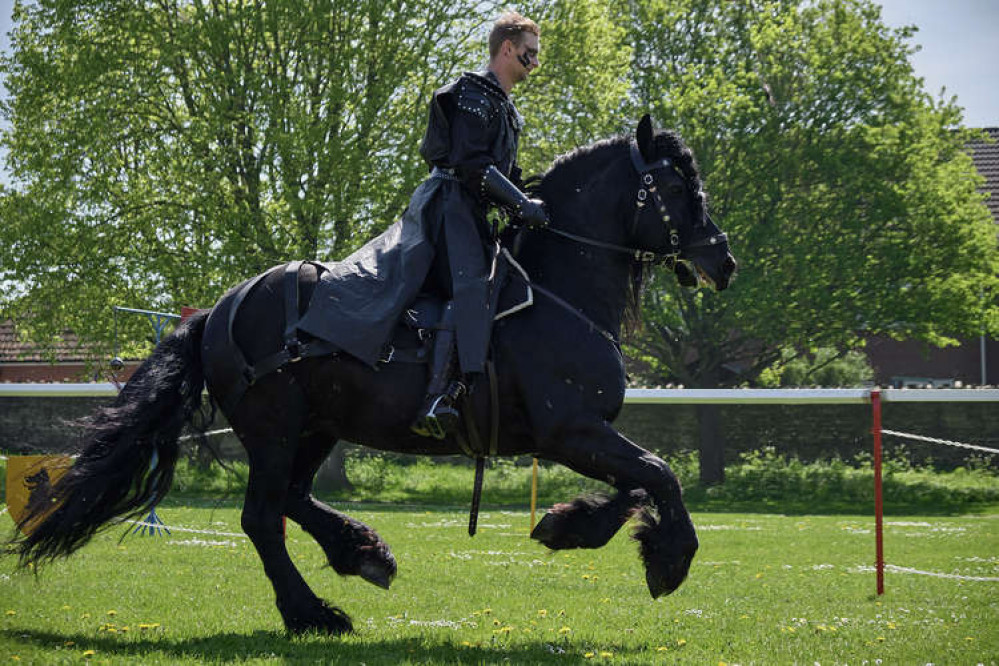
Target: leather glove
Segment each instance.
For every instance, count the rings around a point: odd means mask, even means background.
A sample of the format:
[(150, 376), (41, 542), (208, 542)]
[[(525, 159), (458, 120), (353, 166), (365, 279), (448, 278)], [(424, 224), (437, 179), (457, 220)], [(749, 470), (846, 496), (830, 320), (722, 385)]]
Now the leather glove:
[(532, 227), (543, 226), (548, 223), (548, 217), (540, 200), (529, 198), (522, 192), (492, 164), (482, 171), (481, 186), (482, 194), (491, 201), (510, 210), (513, 216)]

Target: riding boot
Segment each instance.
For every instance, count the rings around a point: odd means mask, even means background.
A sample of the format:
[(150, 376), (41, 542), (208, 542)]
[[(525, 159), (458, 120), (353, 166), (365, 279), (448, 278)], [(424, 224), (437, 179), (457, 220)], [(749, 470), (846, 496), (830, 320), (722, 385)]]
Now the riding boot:
[(431, 372), (427, 390), (427, 394), (416, 421), (412, 424), (411, 429), (416, 434), (437, 439), (443, 439), (457, 429), (460, 416), (457, 405), (459, 400), (466, 390), (465, 384), (461, 380), (451, 380), (452, 373), (457, 366), (457, 352), (453, 318), (454, 302), (447, 302), (434, 341), (431, 358)]

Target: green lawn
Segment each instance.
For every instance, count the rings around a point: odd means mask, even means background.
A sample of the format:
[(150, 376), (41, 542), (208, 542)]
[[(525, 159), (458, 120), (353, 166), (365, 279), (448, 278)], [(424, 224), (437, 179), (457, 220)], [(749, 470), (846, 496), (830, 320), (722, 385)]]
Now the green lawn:
[[(694, 513), (702, 544), (687, 582), (673, 595), (654, 601), (648, 596), (636, 547), (624, 531), (602, 550), (553, 553), (527, 539), (527, 511), (484, 510), (477, 537), (466, 534), (467, 513), (460, 509), (362, 504), (338, 507), (375, 527), (392, 544), (400, 574), (389, 592), (355, 579), (340, 579), (325, 565), (319, 548), (296, 526), (289, 524), (288, 547), (315, 591), (351, 613), (358, 633), (347, 638), (286, 638), (258, 557), (245, 537), (175, 531), (171, 537), (130, 536), (119, 543), (121, 527), (104, 534), (69, 560), (51, 566), (39, 576), (13, 572), (11, 559), (0, 560), (0, 663), (185, 663), (207, 662), (390, 664), (506, 663), (718, 663), (989, 664), (999, 658), (999, 514), (887, 517), (886, 552), (890, 565), (967, 578), (944, 578), (889, 570), (885, 596), (874, 596), (872, 519), (859, 515), (801, 515)], [(170, 525), (222, 533), (239, 533), (239, 513), (233, 502), (174, 500), (161, 507), (160, 516)], [(10, 530), (10, 516), (1, 517), (0, 528)]]

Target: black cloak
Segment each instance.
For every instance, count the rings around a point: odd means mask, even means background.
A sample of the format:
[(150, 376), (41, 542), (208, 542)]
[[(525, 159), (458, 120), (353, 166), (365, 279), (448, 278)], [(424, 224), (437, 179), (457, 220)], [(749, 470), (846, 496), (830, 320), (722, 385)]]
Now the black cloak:
[(489, 205), (480, 192), (481, 171), (492, 164), (519, 185), (519, 174), (515, 161), (522, 118), (491, 72), (467, 73), (435, 92), (430, 104), (429, 123), (419, 152), (432, 168), (430, 176), (416, 189), (402, 218), (373, 240), (342, 261), (327, 265), (298, 329), (329, 342), (372, 366), (380, 359), (400, 316), (426, 285), (432, 290), (442, 291), (455, 302), (455, 323), (459, 362), (462, 372), (481, 372), (486, 358), (492, 314), (488, 308), (492, 254), (487, 214)]

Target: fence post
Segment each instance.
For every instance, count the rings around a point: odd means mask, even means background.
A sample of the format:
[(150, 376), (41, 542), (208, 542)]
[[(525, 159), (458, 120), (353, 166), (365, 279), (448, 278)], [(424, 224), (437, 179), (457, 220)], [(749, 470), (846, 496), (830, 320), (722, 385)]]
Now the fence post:
[(877, 595), (884, 595), (884, 563), (883, 540), (883, 499), (882, 476), (882, 427), (881, 396), (879, 388), (873, 388), (870, 393), (872, 411), (873, 456), (874, 470), (876, 556)]

